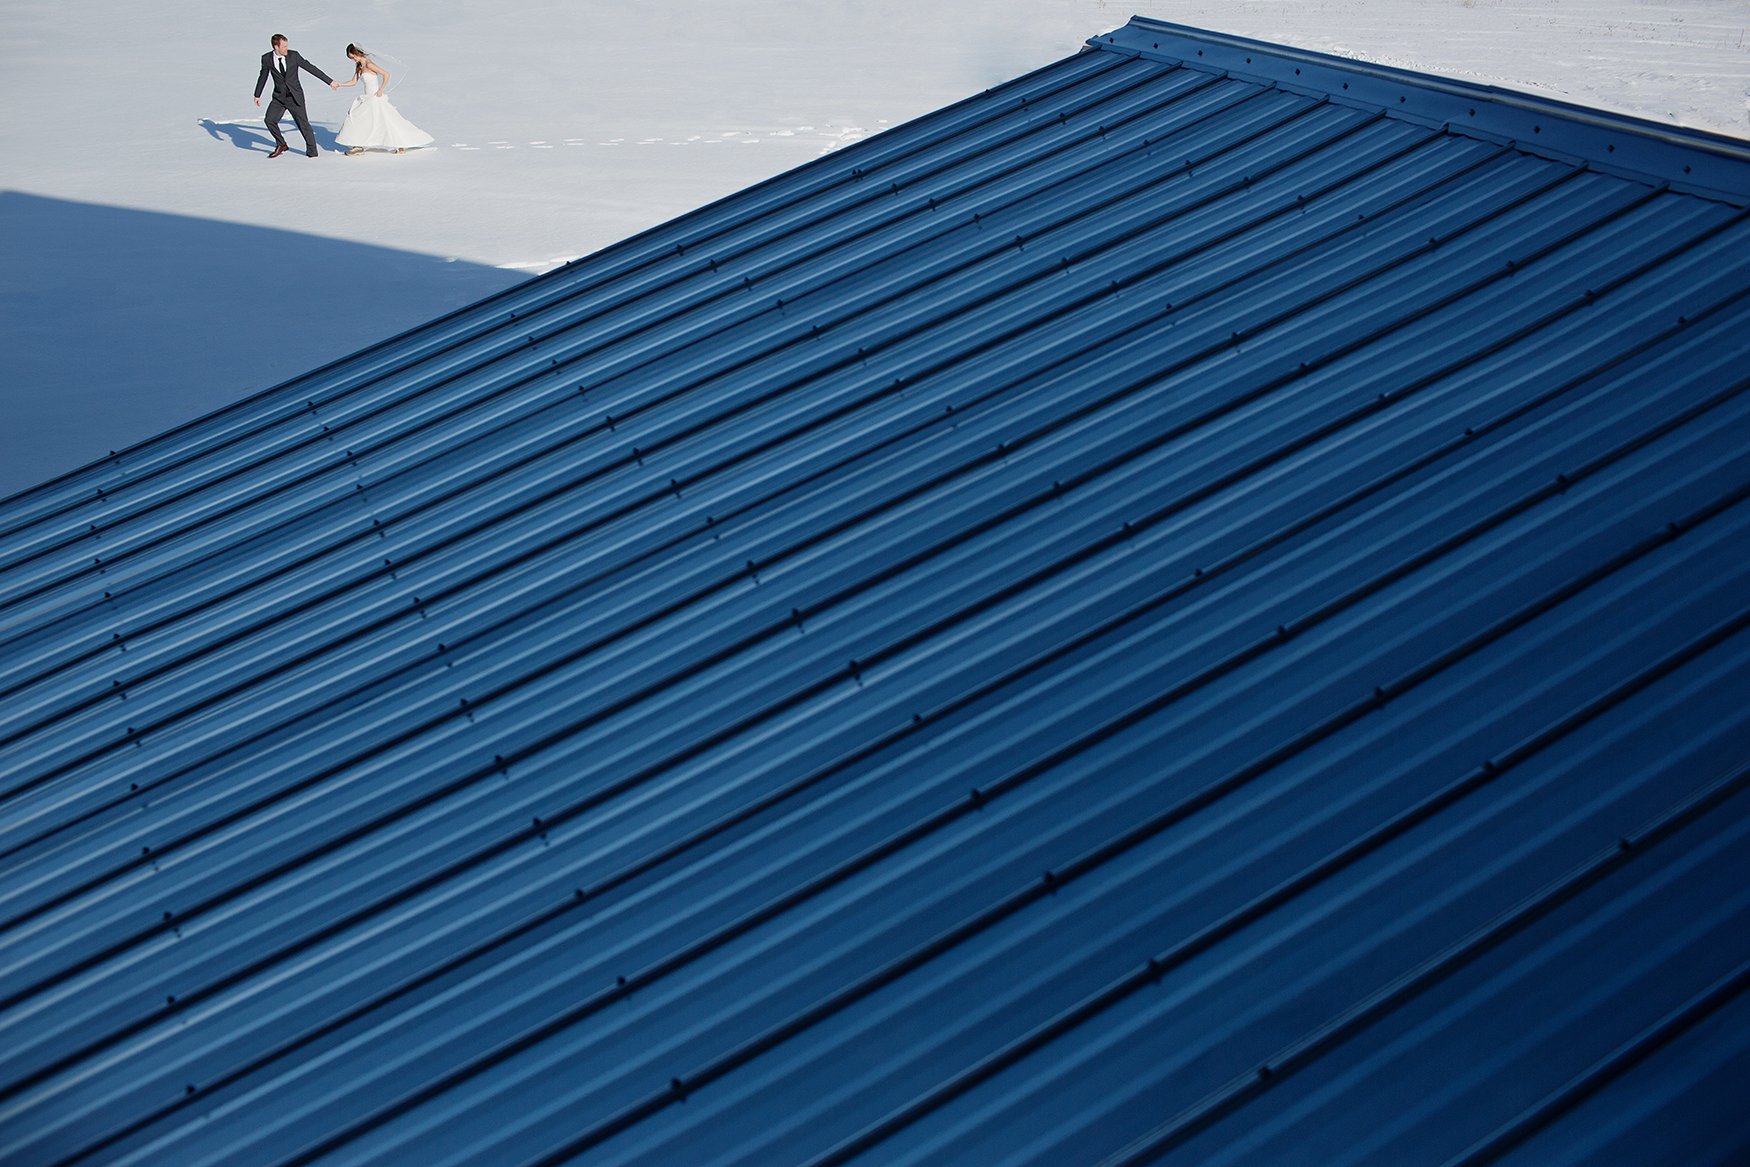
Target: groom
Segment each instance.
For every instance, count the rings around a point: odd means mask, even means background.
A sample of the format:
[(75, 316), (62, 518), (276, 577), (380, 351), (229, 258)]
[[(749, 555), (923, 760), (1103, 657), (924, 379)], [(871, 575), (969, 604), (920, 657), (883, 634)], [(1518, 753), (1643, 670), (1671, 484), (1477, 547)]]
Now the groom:
[(338, 84), (296, 52), (289, 50), (289, 40), (282, 34), (274, 34), (271, 39), (271, 51), (262, 57), (261, 70), (254, 92), (255, 104), (259, 109), (264, 88), (271, 74), (273, 85), (273, 94), (265, 120), (276, 144), (268, 158), (276, 158), (287, 151), (287, 143), (279, 127), (280, 119), (289, 111), (307, 146), (307, 157), (317, 157), (318, 151), (308, 118), (306, 101), (297, 72), (301, 68), (307, 70), (335, 90)]

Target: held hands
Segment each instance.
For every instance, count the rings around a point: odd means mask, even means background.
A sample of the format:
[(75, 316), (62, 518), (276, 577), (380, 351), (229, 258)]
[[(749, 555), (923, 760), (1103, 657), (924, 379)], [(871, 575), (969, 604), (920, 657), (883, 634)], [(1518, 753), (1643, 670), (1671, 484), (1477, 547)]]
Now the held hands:
[(330, 86), (331, 90), (336, 90), (340, 87), (338, 82), (330, 80)]

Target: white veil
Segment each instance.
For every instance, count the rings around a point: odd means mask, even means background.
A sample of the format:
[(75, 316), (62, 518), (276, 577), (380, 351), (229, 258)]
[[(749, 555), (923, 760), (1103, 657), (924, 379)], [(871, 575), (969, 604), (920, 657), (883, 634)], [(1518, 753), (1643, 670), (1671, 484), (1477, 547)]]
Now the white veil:
[(391, 54), (364, 47), (368, 57), (382, 65), (390, 74), (390, 84), (384, 86), (382, 92), (386, 97), (391, 86), (398, 92), (404, 87), (409, 68), (406, 63)]

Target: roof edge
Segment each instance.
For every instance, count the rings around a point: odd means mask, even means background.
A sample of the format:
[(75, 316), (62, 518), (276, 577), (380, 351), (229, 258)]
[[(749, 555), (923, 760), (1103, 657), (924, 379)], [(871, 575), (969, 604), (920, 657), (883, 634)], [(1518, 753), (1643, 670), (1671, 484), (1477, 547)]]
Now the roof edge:
[(1511, 142), (1529, 152), (1590, 163), (1596, 169), (1665, 182), (1677, 189), (1743, 206), (1750, 205), (1750, 141), (1541, 97), (1527, 93), (1135, 16), (1124, 27), (1088, 39), (1091, 47), (1331, 96), (1336, 100), (1384, 108), (1404, 118), (1448, 126), (1454, 132)]

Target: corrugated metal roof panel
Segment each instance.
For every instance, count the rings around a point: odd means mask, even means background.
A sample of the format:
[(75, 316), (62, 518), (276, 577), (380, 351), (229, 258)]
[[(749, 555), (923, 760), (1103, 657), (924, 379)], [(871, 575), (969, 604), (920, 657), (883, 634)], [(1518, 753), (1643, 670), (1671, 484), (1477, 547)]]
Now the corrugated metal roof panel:
[(1750, 152), (1738, 143), (1138, 19), (1089, 51), (856, 146), (6, 502), (0, 521), (0, 1032), (0, 1149), (23, 1162), (534, 1162), (1541, 1161), (1642, 1147), (1679, 1119), (1689, 1160), (1725, 1159), (1745, 1143), (1713, 1076), (1745, 1061), (1746, 897), (1750, 434)]

